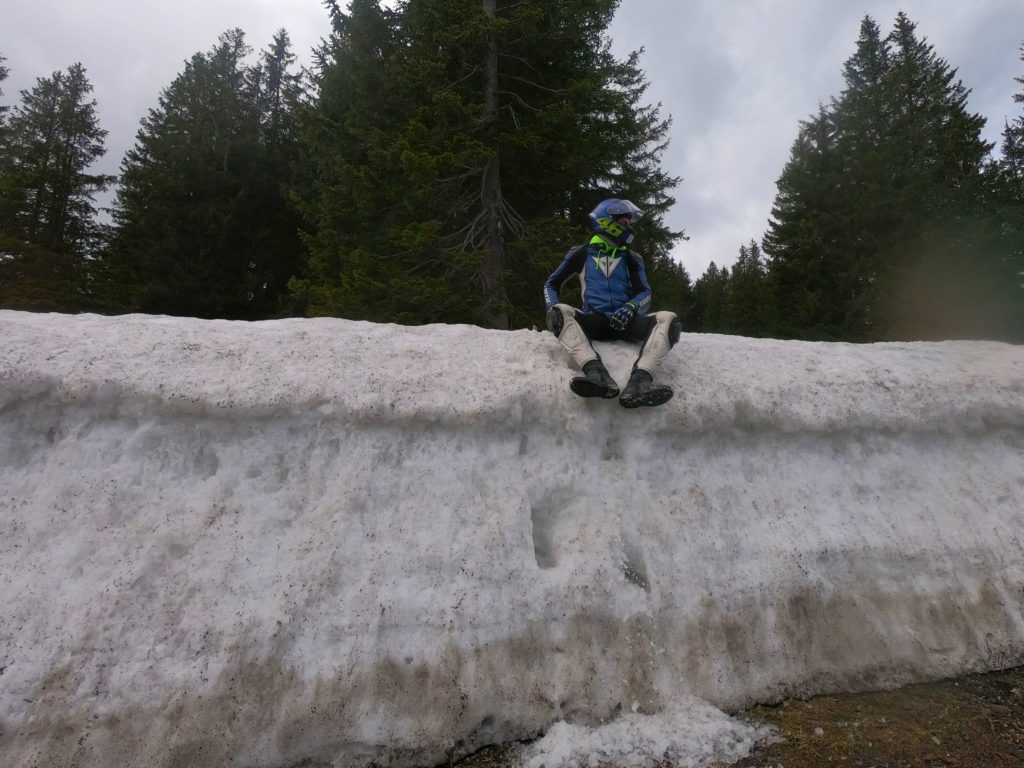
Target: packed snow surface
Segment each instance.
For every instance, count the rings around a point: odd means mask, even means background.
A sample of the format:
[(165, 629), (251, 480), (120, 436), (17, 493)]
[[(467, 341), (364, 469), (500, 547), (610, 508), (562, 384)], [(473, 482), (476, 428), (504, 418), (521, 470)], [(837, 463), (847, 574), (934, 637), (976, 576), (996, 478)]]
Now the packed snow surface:
[[(613, 401), (580, 400), (566, 386), (576, 371), (550, 333), (438, 325), (414, 328), (326, 319), (246, 323), (138, 316), (110, 318), (0, 312), (0, 765), (166, 766), (429, 765), (460, 757), (486, 744), (522, 740), (518, 760), (533, 768), (596, 764), (700, 766), (739, 758), (767, 733), (727, 713), (786, 696), (887, 686), (1024, 662), (1024, 348), (988, 342), (823, 344), (684, 334), (658, 376), (677, 396), (660, 409), (623, 410)], [(597, 345), (613, 375), (623, 384), (637, 351), (630, 345)]]

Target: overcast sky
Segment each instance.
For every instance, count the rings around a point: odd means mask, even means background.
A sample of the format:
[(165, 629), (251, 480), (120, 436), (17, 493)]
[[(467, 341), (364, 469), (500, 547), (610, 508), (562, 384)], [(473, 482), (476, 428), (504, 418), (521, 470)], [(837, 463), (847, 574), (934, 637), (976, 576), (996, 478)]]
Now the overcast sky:
[[(663, 116), (672, 116), (671, 146), (662, 161), (667, 172), (684, 178), (666, 223), (691, 235), (673, 252), (696, 280), (711, 261), (731, 265), (741, 245), (765, 234), (776, 184), (800, 122), (842, 89), (841, 66), (854, 50), (861, 20), (867, 13), (888, 33), (899, 10), (903, 9), (941, 56), (959, 70), (959, 76), (972, 92), (969, 108), (989, 119), (983, 137), (998, 144), (1004, 121), (1023, 113), (1011, 96), (1023, 89), (1012, 78), (1024, 76), (1020, 45), (1024, 42), (1024, 1), (1014, 0), (623, 0), (609, 31), (619, 56), (644, 47), (641, 63), (650, 83), (650, 103), (661, 102)], [(109, 134), (101, 171), (115, 173), (126, 150), (134, 143), (138, 123), (195, 52), (209, 50), (223, 30), (240, 26), (252, 48), (267, 48), (276, 29), (286, 28), (301, 62), (309, 63), (309, 50), (330, 31), (328, 16), (319, 0), (181, 0), (171, 3), (149, 0), (11, 0), (0, 21), (0, 51), (10, 72), (0, 104), (15, 105), (20, 89), (30, 88), (37, 79), (81, 61), (94, 87), (101, 125)]]

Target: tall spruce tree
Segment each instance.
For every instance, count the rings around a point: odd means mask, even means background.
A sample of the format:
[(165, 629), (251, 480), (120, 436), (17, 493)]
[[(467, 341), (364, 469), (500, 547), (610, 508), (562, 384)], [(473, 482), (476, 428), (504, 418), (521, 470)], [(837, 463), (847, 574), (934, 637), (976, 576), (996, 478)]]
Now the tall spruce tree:
[(104, 229), (96, 220), (95, 195), (107, 188), (113, 179), (107, 175), (87, 173), (89, 167), (105, 153), (104, 140), (108, 133), (99, 127), (95, 100), (89, 99), (93, 88), (82, 65), (76, 63), (66, 70), (38, 80), (32, 89), (21, 92), (21, 99), (0, 128), (0, 249), (5, 255), (0, 265), (0, 306), (23, 309), (74, 311), (84, 307), (89, 289), (87, 267), (103, 239)]
[[(1007, 120), (1003, 132), (1002, 155), (995, 169), (994, 196), (997, 200), (999, 224), (1000, 252), (1005, 255), (1005, 272), (1009, 273), (1007, 280), (1010, 290), (1003, 311), (1011, 318), (1012, 334), (1009, 338), (1024, 343), (1024, 89), (1013, 94), (1013, 99), (1021, 108), (1021, 112), (1012, 122)], [(1017, 77), (1013, 79), (1019, 86), (1024, 86), (1024, 77)], [(1021, 59), (1024, 63), (1024, 44), (1021, 45)]]
[[(300, 144), (307, 176), (293, 191), (310, 226), (303, 234), (310, 253), (305, 269), (291, 280), (290, 292), (306, 313), (374, 320), (395, 319), (396, 295), (412, 292), (431, 303), (431, 294), (445, 301), (442, 280), (430, 281), (421, 271), (406, 272), (402, 287), (389, 291), (389, 274), (399, 272), (390, 234), (404, 202), (404, 190), (374, 170), (385, 162), (385, 133), (403, 119), (403, 109), (393, 84), (394, 60), (402, 50), (396, 12), (380, 7), (378, 0), (352, 0), (347, 15), (333, 0), (324, 0), (331, 13), (332, 35), (316, 52), (314, 102), (298, 110)], [(400, 302), (413, 310), (412, 300)], [(419, 276), (419, 286), (408, 286)]]
[(144, 118), (135, 145), (125, 156), (114, 212), (116, 228), (111, 249), (105, 258), (109, 310), (128, 310), (212, 318), (258, 319), (273, 315), (299, 260), (298, 219), (283, 195), (294, 143), (287, 98), (296, 80), (287, 70), (293, 61), (285, 31), (280, 31), (255, 68), (246, 65), (250, 49), (240, 28), (224, 32), (209, 53), (195, 53), (179, 76), (160, 94), (159, 105)]
[(839, 280), (839, 275), (851, 269), (851, 239), (844, 236), (840, 230), (845, 221), (839, 213), (843, 205), (837, 194), (837, 177), (841, 172), (834, 117), (822, 107), (816, 117), (801, 124), (798, 137), (791, 150), (791, 156), (777, 183), (778, 189), (769, 230), (764, 239), (764, 250), (770, 255), (768, 280), (772, 290), (776, 317), (773, 333), (782, 337), (828, 339), (843, 338), (848, 332), (845, 313), (850, 297), (845, 301), (837, 295), (846, 281)]
[(966, 110), (968, 91), (902, 12), (884, 40), (870, 16), (863, 21), (856, 51), (844, 66), (845, 91), (805, 125), (783, 172), (765, 243), (778, 310), (779, 334), (808, 338), (862, 340), (998, 334), (1001, 323), (989, 300), (1007, 279), (992, 242), (995, 225), (986, 186), (985, 160), (991, 147), (980, 138), (985, 119)]
[[(6, 61), (6, 57), (0, 54), (0, 83), (7, 79), (10, 70), (2, 64)], [(9, 105), (0, 104), (0, 130), (4, 125), (6, 120), (6, 116), (9, 109)], [(0, 97), (3, 97), (4, 92), (1, 86), (0, 89)]]
[(658, 254), (680, 236), (661, 225), (660, 214), (673, 202), (667, 193), (677, 181), (657, 169), (667, 127), (655, 107), (639, 107), (646, 84), (634, 57), (622, 63), (611, 56), (605, 31), (617, 4), (616, 0), (560, 0), (554, 2), (495, 0), (408, 0), (390, 12), (372, 0), (356, 0), (345, 15), (333, 3), (334, 33), (323, 56), (318, 104), (303, 119), (308, 152), (316, 167), (316, 183), (308, 197), (308, 216), (319, 224), (309, 236), (311, 254), (308, 273), (292, 285), (310, 312), (413, 323), (439, 321), (522, 327), (538, 321), (540, 285), (571, 242), (573, 228), (601, 197), (613, 191), (646, 206), (651, 214), (643, 234)]
[[(6, 120), (9, 106), (4, 104), (0, 104), (0, 158), (10, 159), (10, 152), (7, 146), (7, 141)], [(7, 58), (0, 54), (0, 97), (3, 96), (2, 82), (7, 79), (10, 70), (2, 64)], [(0, 177), (0, 201), (7, 199), (11, 192), (7, 188), (9, 180), (6, 176)], [(2, 210), (0, 210), (0, 216), (4, 217), (10, 215)]]
[(771, 308), (767, 280), (767, 270), (761, 249), (757, 242), (752, 240), (747, 246), (741, 246), (738, 259), (734, 264), (729, 277), (726, 301), (726, 324), (729, 332), (737, 335), (760, 337), (767, 335), (770, 328), (770, 316)]
[(258, 64), (250, 71), (250, 86), (256, 98), (259, 130), (255, 151), (258, 161), (252, 168), (249, 203), (256, 223), (250, 230), (249, 246), (252, 257), (249, 275), (252, 317), (291, 313), (287, 282), (301, 268), (307, 254), (300, 237), (303, 221), (297, 207), (288, 190), (299, 171), (298, 133), (295, 113), (299, 102), (306, 97), (306, 85), (301, 74), (293, 70), (296, 61), (287, 32), (282, 28), (275, 35), (269, 47), (261, 52)]
[(664, 245), (655, 244), (653, 248), (649, 248), (647, 244), (640, 243), (639, 248), (644, 252), (645, 268), (649, 283), (651, 284), (657, 309), (675, 312), (686, 330), (692, 327), (695, 305), (695, 299), (690, 276), (683, 265), (671, 257)]
[[(1022, 106), (1022, 113), (1012, 121), (1006, 121), (1003, 133), (1002, 154), (1001, 165), (1011, 181), (1024, 190), (1024, 89), (1013, 96), (1014, 101)], [(1016, 77), (1013, 81), (1024, 87), (1024, 77)], [(1024, 44), (1022, 44), (1020, 60), (1024, 63)]]
[(902, 208), (910, 213), (888, 252), (890, 264), (875, 293), (879, 320), (888, 338), (1006, 337), (1012, 333), (1014, 295), (1020, 284), (1008, 268), (997, 203), (992, 197), (986, 160), (993, 145), (981, 140), (986, 118), (967, 112), (968, 90), (956, 78), (956, 71), (934, 53), (932, 46), (916, 37), (914, 25), (901, 13), (891, 36), (894, 47), (893, 78), (896, 92), (895, 141), (899, 153), (917, 172), (896, 175)]
[(724, 333), (729, 331), (728, 312), (728, 297), (730, 276), (729, 269), (725, 267), (720, 268), (712, 261), (693, 287), (694, 305), (692, 319), (694, 330), (705, 332)]

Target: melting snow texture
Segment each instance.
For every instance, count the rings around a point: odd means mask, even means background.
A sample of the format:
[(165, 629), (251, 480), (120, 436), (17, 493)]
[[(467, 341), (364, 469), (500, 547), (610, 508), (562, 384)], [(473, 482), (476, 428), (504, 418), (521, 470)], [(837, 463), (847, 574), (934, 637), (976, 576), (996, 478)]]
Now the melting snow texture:
[[(140, 316), (110, 318), (0, 312), (0, 763), (148, 767), (436, 764), (494, 742), (542, 737), (520, 749), (524, 765), (554, 768), (604, 760), (643, 767), (667, 758), (684, 767), (738, 759), (767, 734), (725, 713), (788, 696), (888, 686), (1024, 662), (1024, 348), (984, 342), (845, 345), (684, 334), (659, 375), (678, 395), (663, 408), (626, 411), (612, 401), (579, 400), (569, 392), (570, 361), (548, 332), (495, 332), (467, 326), (404, 327), (325, 319), (248, 323)], [(627, 344), (597, 345), (612, 374), (624, 383), (637, 350)]]

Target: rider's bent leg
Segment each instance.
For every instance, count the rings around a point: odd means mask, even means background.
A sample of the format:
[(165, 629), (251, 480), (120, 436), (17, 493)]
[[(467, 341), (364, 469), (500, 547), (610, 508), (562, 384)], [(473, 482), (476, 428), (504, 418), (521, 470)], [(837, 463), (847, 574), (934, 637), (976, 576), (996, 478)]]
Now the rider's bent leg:
[(589, 339), (576, 319), (577, 310), (567, 304), (556, 304), (548, 310), (548, 327), (580, 368), (582, 370), (587, 363), (600, 358), (593, 348)]
[(681, 325), (675, 313), (667, 311), (660, 311), (652, 314), (656, 322), (644, 342), (634, 368), (640, 368), (653, 375), (660, 367), (671, 348), (678, 342), (681, 332)]

